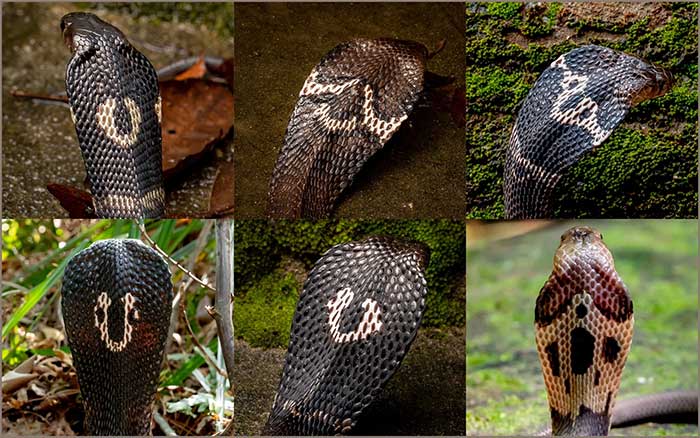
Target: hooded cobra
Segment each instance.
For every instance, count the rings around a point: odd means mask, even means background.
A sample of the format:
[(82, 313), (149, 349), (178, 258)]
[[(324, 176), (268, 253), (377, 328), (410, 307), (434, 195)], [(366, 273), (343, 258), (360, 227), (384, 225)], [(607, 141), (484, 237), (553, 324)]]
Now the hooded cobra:
[(431, 56), (425, 46), (416, 42), (391, 39), (357, 39), (337, 46), (324, 56), (305, 81), (290, 119), (270, 183), (268, 215), (272, 218), (321, 218), (329, 216), (335, 202), (343, 190), (349, 186), (366, 161), (384, 146), (411, 113), (424, 88), (425, 64)]
[(632, 300), (625, 285), (615, 269), (612, 255), (602, 240), (602, 235), (589, 227), (575, 227), (564, 233), (554, 258), (552, 273), (540, 292), (535, 306), (535, 327), (536, 341), (549, 401), (552, 425), (551, 433), (555, 435), (594, 436), (607, 435), (611, 426), (619, 427), (651, 421), (662, 422), (697, 422), (698, 394), (692, 391), (679, 391), (642, 397), (624, 402), (616, 407), (615, 400), (620, 384), (621, 376), (632, 341), (634, 318)]
[(85, 411), (85, 428), (88, 435), (150, 435), (152, 408), (164, 355), (173, 298), (170, 272), (166, 263), (155, 251), (137, 240), (127, 239), (109, 239), (96, 242), (73, 257), (66, 267), (62, 289), (62, 310), (68, 341), (76, 368)]
[(162, 168), (161, 105), (157, 75), (149, 60), (133, 47), (119, 29), (89, 13), (69, 13), (62, 18), (61, 25), (64, 41), (73, 54), (66, 69), (66, 87), (70, 108), (86, 169), (88, 182), (92, 193), (95, 213), (98, 217), (129, 218), (156, 218), (164, 215), (165, 203)]
[(424, 309), (427, 291), (424, 271), (428, 262), (428, 250), (422, 244), (404, 242), (389, 238), (371, 237), (365, 240), (338, 245), (327, 251), (318, 261), (308, 275), (294, 315), (289, 345), (281, 381), (263, 435), (331, 435), (351, 432), (363, 410), (372, 402), (401, 363), (416, 335)]
[(567, 169), (575, 163), (587, 152), (604, 142), (633, 106), (642, 102), (665, 94), (671, 87), (673, 80), (671, 73), (632, 56), (600, 46), (588, 45), (573, 50), (559, 57), (539, 77), (523, 103), (512, 132), (506, 154), (504, 178), (505, 213), (507, 218), (550, 218), (554, 207), (552, 198), (555, 188)]

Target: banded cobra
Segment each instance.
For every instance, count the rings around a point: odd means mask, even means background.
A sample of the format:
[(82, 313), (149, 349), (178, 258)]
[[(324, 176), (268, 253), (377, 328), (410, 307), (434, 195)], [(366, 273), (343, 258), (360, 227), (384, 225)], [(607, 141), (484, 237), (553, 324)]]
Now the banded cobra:
[(156, 218), (165, 215), (165, 194), (163, 186), (161, 122), (161, 100), (156, 72), (147, 58), (133, 47), (119, 29), (90, 13), (69, 13), (62, 18), (61, 25), (64, 41), (73, 54), (66, 68), (66, 87), (70, 108), (86, 169), (96, 216), (101, 217), (126, 218)]
[(319, 259), (308, 275), (295, 311), (282, 378), (263, 435), (320, 435), (345, 434), (352, 431), (364, 409), (372, 402), (399, 366), (416, 335), (424, 309), (427, 291), (424, 273), (429, 257), (427, 248), (421, 244), (396, 240), (392, 238), (371, 237), (364, 240), (334, 246)]
[(573, 50), (557, 58), (539, 77), (523, 103), (512, 131), (505, 158), (504, 181), (505, 213), (507, 218), (550, 218), (554, 208), (553, 193), (564, 172), (585, 154), (604, 142), (633, 106), (666, 93), (672, 85), (673, 78), (670, 72), (629, 55), (600, 46), (588, 45)]
[(632, 300), (626, 286), (616, 271), (612, 255), (604, 243), (600, 233), (588, 227), (575, 227), (564, 233), (554, 257), (553, 271), (537, 297), (535, 311), (535, 335), (549, 402), (553, 435), (594, 436), (606, 436), (611, 427), (622, 427), (649, 421), (664, 422), (697, 422), (698, 402), (698, 391), (679, 391), (642, 397), (624, 402), (617, 406), (615, 402), (623, 370), (632, 340), (634, 320)]
[(385, 145), (411, 113), (424, 89), (425, 65), (431, 55), (424, 45), (411, 41), (388, 39), (357, 39), (339, 45), (326, 54), (311, 72), (301, 89), (297, 103), (292, 113), (270, 182), (268, 214), (271, 218), (321, 218), (329, 216), (338, 197), (350, 185), (366, 161)]
[(173, 298), (169, 267), (156, 251), (133, 239), (109, 239), (98, 241), (74, 256), (67, 265), (64, 275), (62, 289), (62, 308), (67, 337), (76, 369), (85, 411), (85, 428), (88, 435), (150, 435), (152, 408), (164, 355)]

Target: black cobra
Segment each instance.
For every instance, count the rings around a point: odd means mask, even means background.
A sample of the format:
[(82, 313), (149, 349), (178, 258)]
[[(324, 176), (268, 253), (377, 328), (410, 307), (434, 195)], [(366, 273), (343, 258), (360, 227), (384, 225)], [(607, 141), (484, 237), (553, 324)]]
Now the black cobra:
[(73, 257), (66, 267), (62, 289), (62, 307), (67, 336), (77, 373), (85, 411), (85, 430), (90, 435), (150, 435), (152, 408), (164, 355), (173, 298), (170, 272), (166, 263), (155, 251), (137, 240), (127, 239), (109, 239), (96, 242)]
[(411, 41), (388, 39), (357, 39), (337, 46), (324, 56), (305, 81), (290, 119), (270, 183), (268, 215), (273, 218), (320, 218), (328, 216), (341, 192), (351, 184), (354, 177), (370, 157), (382, 148), (412, 111), (424, 88), (425, 64), (431, 55), (424, 45)]
[(539, 77), (522, 105), (512, 132), (506, 155), (504, 177), (505, 212), (507, 218), (550, 218), (554, 209), (552, 197), (556, 186), (566, 170), (580, 159), (582, 155), (604, 142), (633, 106), (645, 100), (665, 94), (671, 87), (673, 79), (669, 72), (629, 55), (600, 46), (588, 45), (573, 50), (559, 57)]
[(60, 20), (64, 41), (73, 54), (66, 71), (66, 87), (70, 107), (87, 173), (87, 177), (93, 197), (95, 213), (98, 217), (133, 218), (150, 218), (164, 216), (165, 202), (162, 168), (161, 101), (156, 71), (146, 57), (134, 48), (120, 30), (90, 13), (69, 13)]
[(424, 309), (427, 291), (424, 271), (428, 262), (428, 250), (423, 244), (398, 241), (391, 238), (370, 237), (365, 240), (338, 245), (327, 251), (318, 261), (309, 274), (295, 312), (283, 374), (264, 433), (272, 435), (330, 435), (350, 432), (355, 426), (361, 413), (372, 401), (397, 369), (416, 335)]

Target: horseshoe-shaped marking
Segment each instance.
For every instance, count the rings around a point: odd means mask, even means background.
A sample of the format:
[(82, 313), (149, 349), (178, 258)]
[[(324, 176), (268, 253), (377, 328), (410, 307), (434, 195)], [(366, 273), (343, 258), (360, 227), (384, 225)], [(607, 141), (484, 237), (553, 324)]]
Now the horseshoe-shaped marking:
[(134, 145), (136, 141), (140, 128), (142, 118), (140, 110), (134, 100), (128, 97), (124, 97), (123, 102), (128, 111), (131, 124), (131, 131), (127, 134), (120, 134), (118, 129), (115, 124), (114, 112), (117, 105), (116, 99), (112, 98), (106, 99), (104, 103), (100, 104), (97, 111), (96, 116), (97, 121), (100, 128), (107, 137), (122, 147), (126, 149)]
[(329, 311), (328, 322), (330, 326), (331, 337), (335, 342), (340, 343), (354, 342), (367, 339), (370, 335), (381, 330), (383, 324), (380, 319), (381, 315), (381, 311), (379, 305), (375, 300), (368, 298), (363, 301), (362, 306), (364, 310), (361, 322), (355, 331), (344, 333), (340, 331), (340, 319), (342, 314), (350, 304), (354, 297), (354, 293), (348, 288), (344, 288), (339, 291), (335, 298), (331, 299), (327, 304)]
[[(122, 340), (118, 342), (113, 341), (109, 336), (108, 309), (111, 304), (111, 300), (108, 296), (106, 292), (102, 292), (99, 296), (94, 309), (95, 321), (95, 325), (100, 332), (101, 337), (108, 349), (114, 352), (121, 352), (131, 340), (133, 328), (129, 322), (128, 317), (131, 310), (134, 309), (134, 319), (138, 320), (140, 316), (138, 310), (134, 308), (136, 300), (132, 294), (128, 293), (120, 299), (124, 304), (124, 332)], [(104, 317), (101, 321), (98, 315), (100, 309), (104, 312)]]

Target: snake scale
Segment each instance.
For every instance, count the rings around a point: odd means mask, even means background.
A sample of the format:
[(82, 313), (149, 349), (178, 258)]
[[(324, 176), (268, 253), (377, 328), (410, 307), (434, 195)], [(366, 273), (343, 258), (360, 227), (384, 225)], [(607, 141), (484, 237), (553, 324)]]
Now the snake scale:
[(418, 42), (390, 39), (357, 39), (338, 45), (324, 56), (305, 81), (289, 122), (282, 147), (279, 153), (270, 183), (268, 214), (271, 218), (323, 218), (329, 215), (336, 200), (371, 156), (381, 149), (411, 113), (424, 88), (425, 64), (430, 56), (426, 47)]
[(88, 435), (150, 435), (152, 408), (163, 359), (170, 319), (173, 296), (170, 271), (167, 265), (157, 252), (137, 240), (127, 239), (109, 239), (96, 242), (73, 257), (67, 265), (63, 279), (61, 303), (67, 336), (77, 373), (85, 411), (85, 428)]
[(537, 297), (535, 309), (535, 335), (550, 407), (552, 435), (606, 436), (612, 425), (619, 427), (651, 421), (662, 422), (697, 422), (698, 394), (694, 391), (680, 391), (643, 397), (625, 402), (616, 408), (615, 402), (623, 370), (632, 341), (634, 320), (632, 300), (626, 286), (616, 271), (612, 254), (603, 242), (601, 233), (587, 227), (574, 227), (563, 234), (553, 262), (553, 271)]
[(505, 213), (507, 218), (547, 218), (552, 216), (554, 207), (552, 198), (555, 188), (567, 169), (579, 160), (583, 155), (604, 142), (633, 106), (666, 93), (672, 85), (673, 77), (669, 71), (656, 67), (637, 58), (605, 47), (587, 45), (573, 50), (557, 58), (539, 77), (523, 103), (512, 131), (505, 158), (504, 181)]
[(290, 340), (281, 381), (263, 435), (323, 435), (344, 434), (352, 431), (364, 409), (370, 404), (399, 366), (416, 335), (424, 309), (427, 291), (424, 273), (429, 257), (427, 248), (420, 243), (406, 242), (384, 237), (371, 237), (364, 240), (337, 245), (326, 252), (317, 262), (308, 275), (293, 318)]
[(164, 216), (165, 206), (162, 167), (161, 102), (156, 71), (146, 57), (133, 47), (119, 29), (90, 13), (69, 13), (62, 18), (61, 25), (64, 41), (73, 54), (66, 68), (66, 87), (70, 108), (86, 169), (96, 216), (101, 217), (126, 218), (151, 218)]

